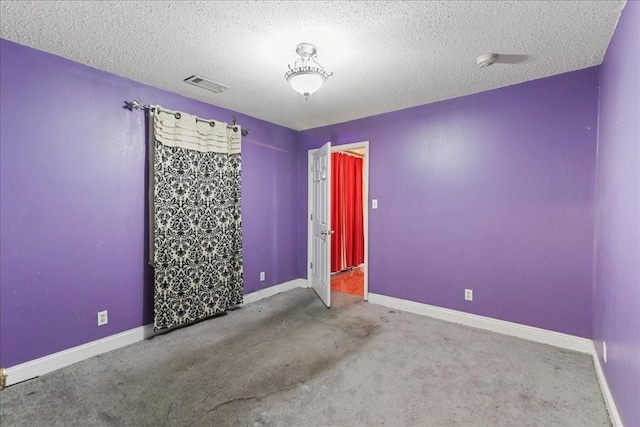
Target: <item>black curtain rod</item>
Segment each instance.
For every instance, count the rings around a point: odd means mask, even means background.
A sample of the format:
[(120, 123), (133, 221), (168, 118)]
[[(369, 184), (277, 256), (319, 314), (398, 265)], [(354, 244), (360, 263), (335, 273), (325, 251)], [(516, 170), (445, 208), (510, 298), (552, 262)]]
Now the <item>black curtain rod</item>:
[[(173, 114), (177, 120), (181, 118), (181, 114), (177, 112), (175, 113), (169, 111), (165, 111), (158, 108), (143, 104), (139, 100), (134, 100), (129, 102), (125, 100), (125, 108), (131, 111), (135, 109), (140, 110), (148, 110), (152, 112), (159, 112), (167, 114)], [(233, 129), (235, 133), (238, 131), (236, 115), (232, 116), (233, 120), (233, 126), (226, 125), (228, 129)], [(196, 116), (196, 122), (204, 122), (208, 123), (211, 127), (215, 126), (215, 122), (201, 119)], [(243, 137), (244, 136), (248, 136), (250, 129), (242, 129), (241, 133)]]

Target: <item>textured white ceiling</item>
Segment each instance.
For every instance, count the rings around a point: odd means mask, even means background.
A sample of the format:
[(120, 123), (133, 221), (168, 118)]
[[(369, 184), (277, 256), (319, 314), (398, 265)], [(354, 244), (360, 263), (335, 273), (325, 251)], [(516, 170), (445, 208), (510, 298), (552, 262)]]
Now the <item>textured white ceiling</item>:
[[(1, 37), (151, 85), (299, 130), (326, 125), (455, 97), (600, 64), (625, 1), (538, 1), (414, 2), (319, 2), (252, 1), (232, 2), (175, 1), (153, 2), (131, 1), (1, 1)], [(288, 65), (296, 59), (295, 46), (304, 40), (318, 46), (318, 61), (334, 73), (321, 90), (306, 100), (293, 91), (283, 77)], [(199, 74), (231, 87), (222, 94), (214, 94), (181, 81), (192, 74)], [(523, 63), (516, 57), (501, 57), (505, 62), (481, 70), (474, 65), (477, 55), (493, 52), (506, 55), (528, 55)]]

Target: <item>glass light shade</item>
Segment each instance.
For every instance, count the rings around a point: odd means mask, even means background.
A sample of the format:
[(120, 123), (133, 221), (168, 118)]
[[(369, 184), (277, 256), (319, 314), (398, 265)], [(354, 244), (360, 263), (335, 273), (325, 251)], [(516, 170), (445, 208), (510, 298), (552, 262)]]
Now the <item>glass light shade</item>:
[(293, 89), (304, 96), (308, 96), (320, 89), (323, 83), (324, 79), (319, 75), (315, 73), (301, 73), (290, 77), (289, 81)]

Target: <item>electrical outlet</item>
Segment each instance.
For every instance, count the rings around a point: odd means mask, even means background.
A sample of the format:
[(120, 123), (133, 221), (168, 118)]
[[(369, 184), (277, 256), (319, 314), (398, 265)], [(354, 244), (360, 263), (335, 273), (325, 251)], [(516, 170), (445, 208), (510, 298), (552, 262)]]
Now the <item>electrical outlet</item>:
[(260, 272), (260, 281), (264, 281), (265, 279), (265, 272)]
[(376, 199), (372, 199), (372, 209), (378, 209), (378, 200)]
[(471, 289), (465, 289), (464, 297), (466, 301), (473, 301), (473, 290)]
[(98, 326), (102, 326), (103, 325), (108, 324), (108, 313), (105, 309), (105, 311), (97, 312)]
[(607, 362), (607, 346), (605, 341), (603, 341), (603, 359), (606, 364)]

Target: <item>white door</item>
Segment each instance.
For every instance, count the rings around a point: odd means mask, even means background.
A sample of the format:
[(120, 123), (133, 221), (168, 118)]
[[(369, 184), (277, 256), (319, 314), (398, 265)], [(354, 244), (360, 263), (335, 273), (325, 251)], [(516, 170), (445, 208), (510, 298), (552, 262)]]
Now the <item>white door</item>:
[(311, 236), (311, 263), (310, 267), (312, 287), (326, 306), (330, 307), (331, 288), (330, 283), (330, 255), (331, 225), (330, 209), (331, 201), (331, 143), (327, 142), (324, 146), (312, 153), (312, 161), (310, 177), (311, 181), (311, 215), (310, 219), (312, 231)]

